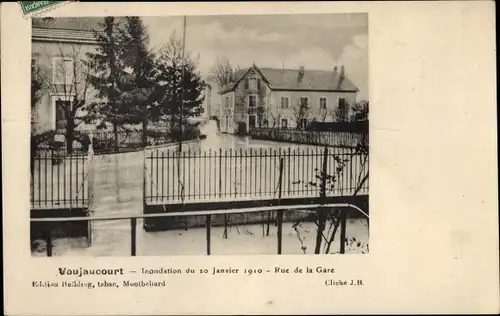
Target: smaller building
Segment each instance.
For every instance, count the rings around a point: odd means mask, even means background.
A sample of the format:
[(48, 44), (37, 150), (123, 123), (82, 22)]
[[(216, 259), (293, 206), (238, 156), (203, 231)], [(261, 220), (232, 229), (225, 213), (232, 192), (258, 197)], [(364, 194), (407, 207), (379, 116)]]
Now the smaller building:
[(210, 83), (206, 82), (206, 85), (204, 90), (204, 94), (203, 107), (204, 111), (203, 116), (208, 118), (212, 117), (212, 86)]
[(246, 69), (239, 71), (235, 74), (236, 80), (220, 91), (221, 105), (219, 116), (221, 131), (227, 133), (248, 133), (252, 128), (261, 127), (290, 128), (303, 128), (313, 121), (330, 122), (347, 118), (351, 112), (351, 107), (356, 101), (358, 89), (347, 77), (343, 65), (339, 71), (336, 66), (332, 71), (318, 70), (308, 70), (303, 67), (296, 69), (259, 68), (255, 65)]
[(220, 99), (218, 84), (212, 74), (208, 74), (204, 79), (206, 84), (205, 93), (205, 97), (204, 104), (205, 114), (208, 118), (219, 117)]

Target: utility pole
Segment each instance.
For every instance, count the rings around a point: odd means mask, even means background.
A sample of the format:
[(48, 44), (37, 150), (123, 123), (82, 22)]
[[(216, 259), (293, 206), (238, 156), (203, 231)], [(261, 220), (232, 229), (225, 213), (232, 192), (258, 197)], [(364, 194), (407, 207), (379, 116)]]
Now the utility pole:
[(183, 30), (182, 51), (182, 57), (181, 63), (182, 67), (181, 76), (181, 106), (179, 122), (180, 124), (179, 150), (179, 154), (180, 153), (182, 152), (182, 148), (183, 126), (183, 122), (184, 100), (184, 85), (185, 63), (185, 48), (186, 26), (186, 16), (184, 16), (183, 21)]

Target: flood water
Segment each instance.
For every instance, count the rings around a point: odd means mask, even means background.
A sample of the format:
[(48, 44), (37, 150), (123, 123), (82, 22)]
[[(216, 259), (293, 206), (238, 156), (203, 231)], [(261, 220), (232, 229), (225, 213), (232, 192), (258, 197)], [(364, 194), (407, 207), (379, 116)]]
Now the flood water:
[[(93, 185), (93, 201), (90, 209), (95, 216), (142, 214), (144, 176), (148, 174), (144, 171), (144, 162), (147, 152), (137, 152), (96, 156), (92, 163), (93, 177), (89, 185)], [(85, 239), (62, 239), (54, 241), (53, 255), (124, 256), (130, 255), (130, 223), (127, 219), (118, 221), (97, 221), (93, 223), (92, 244), (89, 248)], [(138, 255), (199, 254), (206, 254), (205, 228), (153, 233), (145, 233), (142, 228), (142, 220), (137, 220)], [(276, 233), (276, 229), (273, 225), (271, 236), (262, 236), (257, 233), (263, 225), (253, 225), (231, 229), (232, 238), (222, 239), (220, 228), (213, 228), (214, 242), (214, 254), (236, 254), (253, 253), (260, 254), (276, 254)], [(251, 139), (251, 138), (219, 133), (215, 121), (210, 121), (200, 128), (207, 138), (203, 140), (184, 144), (183, 151), (194, 150), (198, 151), (219, 150), (271, 149), (306, 148), (316, 149), (317, 146), (301, 145)], [(283, 228), (283, 253), (302, 253), (300, 243), (290, 223), (284, 223)], [(366, 245), (368, 241), (368, 228), (365, 220), (353, 220), (348, 223), (348, 230)], [(310, 243), (315, 235), (315, 227), (308, 227), (302, 233)], [(39, 242), (39, 247), (32, 255), (43, 255), (43, 242)], [(167, 149), (175, 150), (177, 146), (171, 146)], [(339, 249), (332, 247), (331, 253)], [(247, 233), (253, 229), (254, 233)]]

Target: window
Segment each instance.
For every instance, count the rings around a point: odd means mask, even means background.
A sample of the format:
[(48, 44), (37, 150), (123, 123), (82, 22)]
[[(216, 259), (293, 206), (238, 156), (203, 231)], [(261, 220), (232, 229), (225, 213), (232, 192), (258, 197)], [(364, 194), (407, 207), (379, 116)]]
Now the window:
[(74, 66), (74, 61), (72, 58), (60, 57), (55, 57), (53, 60), (53, 84), (73, 84)]
[(319, 105), (320, 109), (326, 109), (327, 107), (327, 99), (324, 97), (320, 97), (319, 101)]
[(301, 97), (300, 99), (300, 103), (301, 107), (307, 107), (308, 105), (308, 97)]
[(38, 65), (37, 58), (34, 56), (32, 56), (31, 60), (31, 64), (32, 72), (36, 71)]
[(229, 108), (229, 96), (226, 96), (225, 99), (224, 106), (225, 108)]
[(38, 121), (37, 109), (36, 107), (32, 107), (31, 110), (31, 127), (32, 131), (36, 131), (36, 129), (35, 128)]
[(345, 99), (346, 98), (338, 98), (337, 103), (338, 109), (337, 107), (336, 113), (336, 117), (337, 121), (346, 122), (348, 119), (349, 110), (348, 108), (348, 104)]
[(257, 90), (257, 79), (253, 78), (249, 78), (248, 81), (248, 88), (251, 90)]
[(38, 59), (39, 61), (38, 54), (37, 55), (36, 53), (32, 55), (31, 62), (31, 72), (34, 77), (34, 79), (40, 79), (39, 76), (40, 75), (38, 71), (39, 70)]
[(287, 128), (288, 126), (288, 120), (286, 119), (282, 119), (281, 126), (283, 128)]
[(257, 105), (257, 96), (255, 95), (249, 95), (248, 98), (248, 103), (249, 107), (256, 107)]
[(284, 96), (282, 97), (281, 98), (281, 108), (288, 108), (289, 106), (289, 98)]
[(338, 101), (338, 107), (343, 110), (347, 110), (347, 104), (345, 98), (339, 98)]

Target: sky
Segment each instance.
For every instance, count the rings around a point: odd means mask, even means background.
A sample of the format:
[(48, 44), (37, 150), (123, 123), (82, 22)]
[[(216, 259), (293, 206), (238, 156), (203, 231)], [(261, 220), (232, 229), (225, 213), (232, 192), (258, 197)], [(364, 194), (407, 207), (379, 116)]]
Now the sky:
[[(254, 63), (259, 67), (267, 67), (297, 69), (302, 66), (306, 69), (333, 70), (334, 66), (344, 65), (346, 75), (360, 90), (358, 99), (368, 100), (368, 15), (363, 13), (351, 14), (266, 15), (253, 15), (188, 16), (186, 22), (186, 48), (192, 51), (194, 55), (199, 55), (199, 68), (204, 76), (209, 74), (218, 57), (226, 57), (233, 66), (248, 67)], [(142, 17), (149, 32), (151, 49), (158, 51), (168, 41), (173, 31), (180, 37), (182, 36), (183, 17)]]

